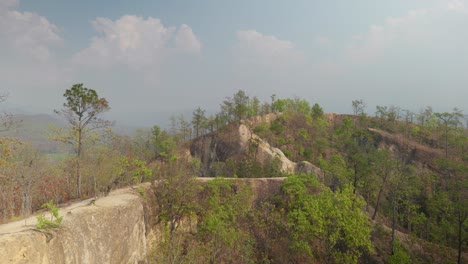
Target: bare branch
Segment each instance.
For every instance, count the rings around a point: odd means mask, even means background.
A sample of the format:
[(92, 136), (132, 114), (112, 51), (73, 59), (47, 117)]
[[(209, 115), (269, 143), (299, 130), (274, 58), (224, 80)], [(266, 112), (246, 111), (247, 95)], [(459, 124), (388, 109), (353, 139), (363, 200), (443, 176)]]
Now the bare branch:
[[(14, 129), (16, 129), (20, 127), (22, 123), (22, 120), (15, 120), (14, 116), (10, 113), (6, 112), (4, 112), (0, 114), (0, 133)], [(4, 93), (0, 94), (0, 103), (6, 101), (9, 95), (8, 93)]]

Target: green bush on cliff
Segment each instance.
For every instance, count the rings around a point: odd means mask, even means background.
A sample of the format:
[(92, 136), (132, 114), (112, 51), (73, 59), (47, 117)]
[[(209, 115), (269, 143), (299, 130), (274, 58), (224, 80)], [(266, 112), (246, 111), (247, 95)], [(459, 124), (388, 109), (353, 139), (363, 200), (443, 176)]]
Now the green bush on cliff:
[(42, 214), (38, 216), (37, 217), (38, 224), (37, 224), (36, 228), (42, 230), (40, 229), (48, 230), (52, 228), (56, 228), (60, 227), (61, 221), (63, 220), (63, 216), (59, 216), (59, 208), (51, 201), (42, 205), (42, 208), (47, 208), (51, 216), (50, 215), (50, 220), (46, 218), (45, 214)]

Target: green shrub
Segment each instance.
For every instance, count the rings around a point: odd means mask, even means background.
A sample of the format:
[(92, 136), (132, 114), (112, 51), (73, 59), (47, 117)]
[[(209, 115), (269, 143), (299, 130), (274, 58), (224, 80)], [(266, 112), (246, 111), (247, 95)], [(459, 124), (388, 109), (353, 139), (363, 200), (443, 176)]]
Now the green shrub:
[(46, 218), (45, 214), (40, 214), (37, 218), (38, 223), (36, 227), (37, 229), (41, 229), (48, 230), (52, 228), (56, 228), (60, 227), (61, 221), (63, 220), (63, 216), (59, 216), (59, 208), (51, 201), (42, 205), (42, 208), (47, 208), (51, 216), (50, 215), (50, 220)]
[(398, 240), (396, 242), (395, 240), (394, 250), (394, 254), (390, 257), (389, 262), (391, 264), (408, 264), (413, 263), (411, 259), (411, 257), (409, 253), (401, 244)]
[(136, 191), (146, 200), (147, 198), (146, 191), (144, 186), (138, 186), (140, 187), (136, 188)]

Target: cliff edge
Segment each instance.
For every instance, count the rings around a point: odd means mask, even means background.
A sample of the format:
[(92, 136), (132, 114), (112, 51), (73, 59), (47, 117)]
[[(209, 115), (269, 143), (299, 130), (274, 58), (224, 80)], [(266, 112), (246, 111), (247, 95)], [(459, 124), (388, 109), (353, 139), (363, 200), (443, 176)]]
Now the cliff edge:
[(0, 263), (41, 263), (46, 264), (61, 263), (141, 263), (145, 263), (147, 247), (145, 232), (145, 226), (144, 211), (141, 196), (129, 188), (113, 191), (106, 197), (100, 198), (93, 203), (91, 198), (60, 209), (60, 213), (63, 217), (61, 227), (47, 231), (36, 229), (36, 217), (31, 217), (27, 219), (6, 224), (0, 226)]

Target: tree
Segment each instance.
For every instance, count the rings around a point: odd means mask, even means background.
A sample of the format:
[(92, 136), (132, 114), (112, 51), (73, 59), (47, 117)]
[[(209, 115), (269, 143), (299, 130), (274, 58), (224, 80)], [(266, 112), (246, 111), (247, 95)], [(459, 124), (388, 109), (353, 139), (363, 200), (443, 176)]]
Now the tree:
[[(396, 233), (399, 226), (406, 229), (411, 234), (413, 226), (420, 227), (425, 224), (425, 212), (428, 213), (425, 209), (421, 212), (417, 203), (420, 197), (422, 187), (421, 185), (420, 176), (416, 174), (418, 170), (411, 165), (402, 162), (396, 159), (393, 161), (381, 161), (387, 155), (383, 153), (377, 153), (376, 155), (381, 156), (376, 158), (377, 167), (381, 174), (385, 174), (388, 170), (392, 171), (387, 180), (387, 186), (381, 202), (383, 210), (391, 221), (391, 227), (390, 252), (394, 261), (400, 258), (402, 253), (398, 242)], [(382, 166), (382, 162), (387, 164), (383, 164), (385, 168), (378, 168)], [(386, 158), (390, 160), (391, 156)], [(401, 262), (391, 262), (392, 263), (399, 263)], [(376, 205), (376, 211), (378, 209)], [(401, 263), (406, 263), (402, 261)]]
[(375, 162), (374, 166), (375, 168), (375, 172), (377, 173), (376, 177), (381, 178), (380, 181), (381, 181), (375, 204), (375, 208), (374, 212), (372, 216), (372, 220), (374, 220), (377, 214), (380, 204), (383, 193), (386, 187), (388, 182), (392, 176), (395, 172), (397, 165), (395, 161), (391, 156), (390, 152), (387, 150), (377, 150), (374, 156), (375, 156), (374, 160)]
[(192, 137), (192, 130), (190, 124), (190, 122), (185, 119), (184, 115), (180, 114), (178, 117), (179, 130), (183, 140), (183, 142), (185, 142), (189, 141)]
[(265, 103), (262, 103), (259, 110), (259, 114), (261, 115), (265, 115), (271, 113), (272, 113), (272, 106), (267, 102), (263, 102)]
[(240, 123), (241, 120), (248, 117), (249, 111), (249, 101), (250, 103), (249, 97), (243, 90), (239, 90), (238, 92), (234, 94), (232, 98), (228, 97), (221, 106), (222, 114), (226, 117), (229, 122), (234, 121)]
[(200, 135), (201, 134), (200, 131), (202, 129), (206, 126), (208, 120), (205, 115), (205, 110), (202, 110), (199, 106), (193, 113), (192, 122), (191, 122), (195, 131), (195, 136), (197, 139)]
[(190, 173), (190, 164), (185, 161), (175, 161), (168, 164), (169, 166), (170, 175), (159, 175), (158, 180), (152, 184), (155, 195), (155, 203), (158, 208), (158, 222), (162, 223), (169, 230), (169, 240), (172, 240), (174, 234), (180, 226), (184, 219), (189, 221), (190, 216), (194, 214), (198, 210), (197, 197), (201, 187), (192, 173)]
[(198, 235), (201, 241), (205, 241), (205, 245), (210, 258), (210, 263), (248, 263), (253, 254), (253, 242), (249, 233), (242, 227), (250, 224), (250, 219), (246, 218), (250, 215), (250, 200), (252, 195), (252, 191), (249, 185), (243, 182), (219, 178), (215, 178), (207, 183), (202, 193), (202, 197), (208, 197), (202, 202), (203, 210), (200, 214), (200, 221), (198, 224)]
[(303, 99), (297, 98), (297, 97), (293, 99), (288, 98), (286, 99), (280, 99), (276, 101), (275, 102), (275, 106), (279, 111), (284, 112), (297, 113), (301, 114), (306, 115), (311, 113), (311, 107), (308, 101)]
[[(4, 132), (9, 130), (14, 129), (20, 126), (22, 121), (20, 120), (15, 120), (13, 115), (12, 114), (7, 112), (4, 112), (0, 114), (0, 132)], [(4, 93), (5, 94), (0, 94), (0, 103), (1, 103), (7, 100), (8, 94)]]
[(353, 172), (353, 181), (354, 193), (356, 193), (358, 187), (365, 182), (368, 182), (367, 177), (369, 177), (371, 169), (369, 165), (371, 161), (372, 155), (375, 150), (373, 143), (373, 138), (367, 129), (353, 126), (353, 120), (349, 118), (343, 118), (343, 124), (336, 131), (336, 139), (337, 147), (347, 154), (345, 156), (349, 167)]
[(397, 120), (400, 120), (401, 116), (401, 109), (398, 107), (393, 105), (389, 107), (385, 106), (378, 106), (377, 104), (375, 115), (380, 118), (381, 125), (383, 125), (383, 121), (386, 120), (390, 122), (385, 124), (388, 126), (387, 129), (393, 130)]
[(365, 110), (366, 105), (364, 101), (361, 99), (357, 100), (353, 100), (352, 103), (353, 110), (353, 114), (357, 116), (358, 115), (363, 115)]
[(388, 115), (387, 117), (389, 121), (394, 122), (398, 120), (400, 120), (401, 116), (401, 111), (400, 107), (391, 105), (388, 109)]
[(101, 196), (108, 195), (111, 189), (117, 186), (123, 182), (128, 183), (132, 183), (127, 178), (128, 164), (129, 164), (128, 160), (110, 146), (102, 144), (104, 145), (92, 146), (81, 159), (81, 162), (87, 165), (82, 167), (81, 174), (83, 178), (89, 177), (88, 179), (92, 181), (94, 194), (96, 197)]
[(353, 178), (353, 171), (347, 167), (346, 161), (340, 154), (334, 154), (328, 161), (321, 157), (318, 160), (320, 167), (325, 173), (324, 184), (329, 187), (333, 190), (344, 187), (347, 184), (351, 183)]
[(279, 110), (275, 108), (276, 96), (276, 94), (273, 94), (270, 96), (271, 100), (271, 105), (270, 103), (271, 112), (273, 112), (274, 113), (279, 111)]
[[(372, 251), (370, 237), (371, 229), (366, 216), (362, 209), (364, 202), (360, 197), (354, 194), (352, 186), (348, 185), (334, 193), (327, 187), (320, 184), (315, 175), (290, 175), (282, 186), (283, 191), (288, 195), (287, 215), (289, 225), (292, 230), (292, 247), (298, 254), (301, 263), (314, 263), (306, 257), (311, 256), (326, 263), (357, 263), (358, 259), (363, 253)], [(317, 238), (324, 251), (320, 250), (314, 252), (313, 247), (316, 243)]]
[(155, 159), (170, 159), (173, 154), (174, 150), (176, 147), (176, 143), (174, 140), (174, 138), (169, 135), (168, 134), (165, 130), (161, 130), (160, 126), (155, 125), (151, 130), (150, 140), (151, 144), (151, 148), (153, 149)]
[(26, 216), (32, 213), (33, 209), (33, 199), (35, 194), (36, 184), (43, 179), (46, 173), (44, 169), (44, 159), (41, 154), (34, 149), (30, 145), (24, 144), (20, 144), (15, 151), (17, 151), (15, 161), (13, 165), (15, 170), (10, 174), (15, 178), (16, 184), (21, 190), (21, 207), (22, 215)]
[(39, 181), (42, 175), (40, 166), (38, 167), (41, 163), (38, 159), (38, 153), (33, 151), (29, 146), (16, 139), (4, 137), (0, 139), (0, 215), (0, 219), (12, 217), (21, 213), (22, 216), (28, 216), (32, 211), (32, 205), (34, 186), (37, 181)]
[(395, 241), (394, 250), (394, 252), (389, 259), (389, 263), (392, 264), (408, 264), (412, 263), (411, 257), (410, 256), (406, 249), (403, 247), (399, 241)]
[(461, 263), (461, 257), (464, 250), (463, 246), (467, 245), (468, 237), (468, 171), (468, 165), (462, 163), (458, 163), (452, 160), (442, 159), (439, 162), (444, 172), (447, 186), (445, 191), (444, 189), (439, 190), (439, 194), (442, 199), (434, 200), (438, 205), (440, 212), (435, 215), (439, 218), (444, 220), (448, 225), (442, 228), (446, 242), (450, 246), (456, 246), (458, 253), (458, 263)]
[(424, 110), (421, 110), (418, 117), (418, 121), (420, 125), (420, 126), (424, 127), (426, 122), (427, 122), (431, 119), (433, 115), (433, 111), (431, 106), (427, 106)]
[(192, 130), (190, 124), (190, 122), (186, 120), (184, 115), (182, 114), (178, 114), (180, 115), (172, 115), (170, 118), (171, 123), (170, 132), (171, 136), (175, 137), (175, 141), (179, 144), (180, 144), (187, 141), (191, 139), (192, 135)]
[(324, 113), (324, 112), (321, 106), (317, 103), (316, 103), (312, 106), (311, 113), (312, 111), (312, 116), (314, 119), (318, 119), (323, 117)]
[(255, 96), (250, 100), (249, 107), (249, 116), (257, 116), (260, 112), (260, 100)]
[(388, 113), (388, 107), (386, 106), (381, 106), (377, 105), (376, 107), (376, 111), (375, 114), (377, 118), (378, 116), (381, 120), (382, 122), (386, 117), (387, 119)]
[(461, 111), (456, 108), (451, 113), (447, 112), (440, 113), (436, 113), (434, 114), (438, 119), (442, 121), (442, 124), (444, 128), (445, 142), (445, 150), (446, 158), (448, 158), (448, 133), (450, 128), (455, 128), (460, 124), (460, 120), (459, 119), (463, 117)]
[(148, 161), (153, 160), (157, 155), (156, 149), (153, 145), (152, 133), (151, 129), (138, 129), (137, 131), (136, 129), (134, 136), (130, 139), (131, 141), (133, 151), (135, 156), (139, 158), (140, 159)]
[(63, 95), (66, 99), (62, 110), (55, 110), (55, 113), (64, 116), (69, 124), (69, 133), (61, 137), (55, 137), (56, 140), (67, 143), (71, 145), (76, 158), (75, 162), (76, 196), (82, 198), (81, 183), (80, 159), (82, 158), (84, 141), (91, 131), (111, 126), (112, 122), (100, 118), (101, 114), (110, 110), (109, 104), (105, 98), (100, 98), (95, 90), (84, 87), (82, 83), (71, 86), (71, 89), (67, 89)]

